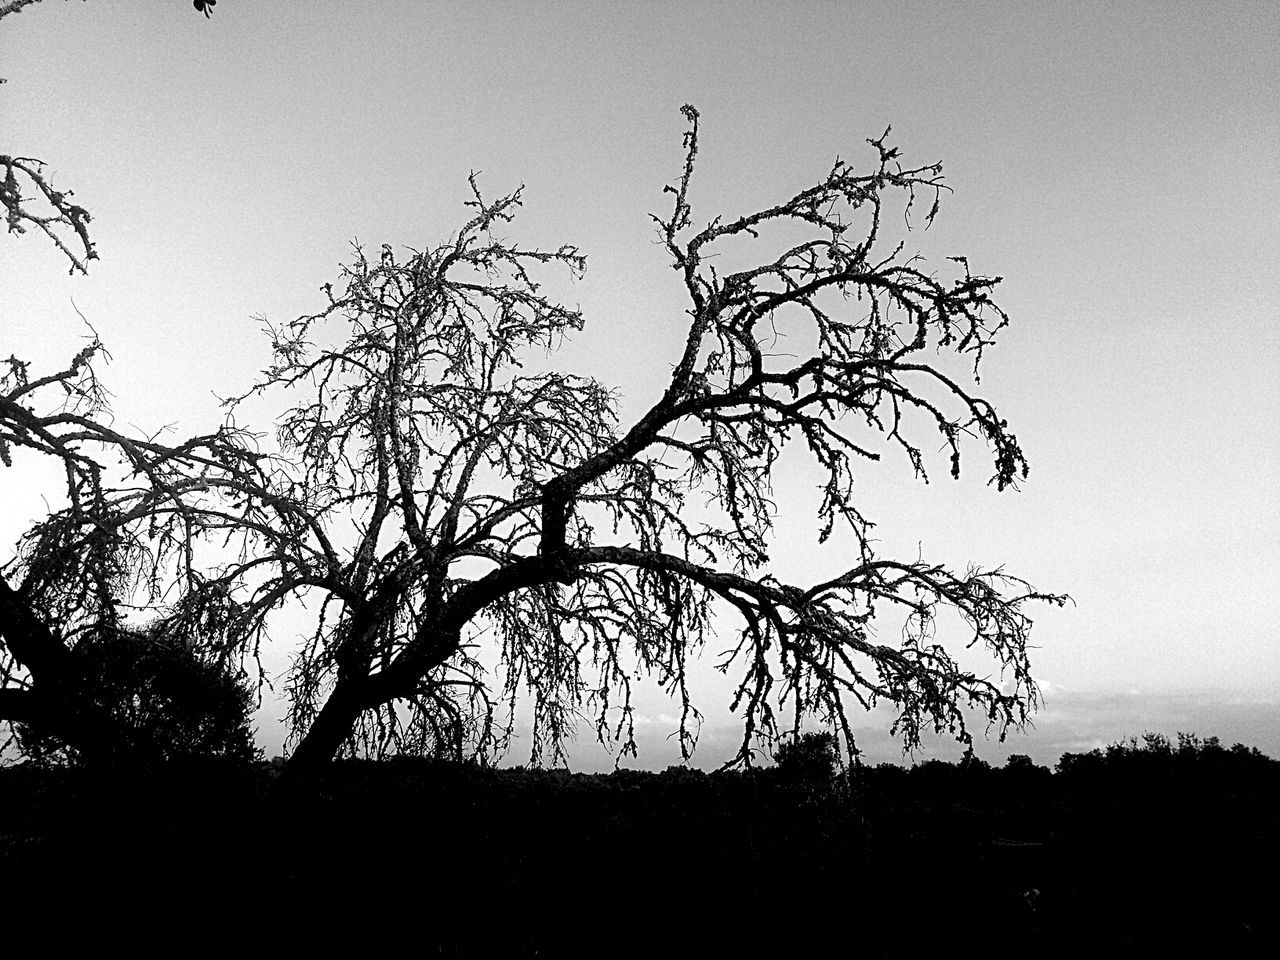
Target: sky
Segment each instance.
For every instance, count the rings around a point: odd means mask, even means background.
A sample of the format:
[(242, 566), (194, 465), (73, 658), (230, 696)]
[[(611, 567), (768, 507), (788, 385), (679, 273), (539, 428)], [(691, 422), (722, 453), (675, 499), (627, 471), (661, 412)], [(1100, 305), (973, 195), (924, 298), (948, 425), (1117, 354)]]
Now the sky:
[[(0, 21), (0, 152), (46, 159), (55, 182), (91, 211), (100, 260), (81, 278), (38, 236), (0, 238), (0, 351), (53, 367), (80, 349), (87, 317), (113, 354), (103, 373), (120, 423), (190, 435), (221, 422), (217, 399), (244, 390), (270, 359), (258, 316), (280, 323), (316, 309), (354, 241), (421, 248), (442, 240), (464, 223), (470, 171), (493, 197), (525, 184), (525, 207), (509, 234), (527, 245), (575, 244), (589, 257), (586, 276), (563, 290), (588, 324), (550, 363), (619, 387), (624, 420), (654, 400), (681, 348), (682, 289), (655, 241), (649, 213), (667, 209), (661, 188), (680, 172), (683, 103), (701, 111), (701, 150), (690, 201), (698, 223), (771, 206), (821, 178), (836, 157), (870, 165), (869, 139), (887, 128), (908, 162), (941, 161), (950, 187), (933, 228), (909, 239), (931, 261), (963, 253), (977, 272), (1004, 276), (998, 295), (1013, 322), (987, 357), (981, 387), (1011, 424), (1032, 466), (1020, 492), (995, 493), (974, 447), (964, 479), (915, 483), (905, 462), (889, 461), (859, 473), (859, 496), (886, 553), (1004, 567), (1045, 590), (1070, 593), (1075, 605), (1038, 611), (1033, 664), (1047, 699), (1033, 732), (979, 754), (1027, 753), (1043, 761), (1152, 729), (1241, 739), (1280, 757), (1280, 633), (1272, 607), (1280, 587), (1280, 113), (1280, 13), (1273, 3), (524, 3), (340, 2), (219, 3), (209, 21), (178, 0), (44, 0)], [(780, 477), (776, 571), (796, 581), (817, 581), (840, 569), (839, 546), (816, 548), (811, 474), (798, 467)], [(9, 544), (40, 508), (50, 477), (31, 466), (0, 472), (0, 544)], [(719, 764), (736, 729), (711, 678), (699, 764)], [(674, 762), (662, 703), (648, 705), (640, 765)], [(873, 755), (897, 756), (874, 715), (865, 730)], [(259, 735), (278, 753), (278, 709), (268, 704)], [(585, 729), (574, 762), (586, 767), (605, 762)]]

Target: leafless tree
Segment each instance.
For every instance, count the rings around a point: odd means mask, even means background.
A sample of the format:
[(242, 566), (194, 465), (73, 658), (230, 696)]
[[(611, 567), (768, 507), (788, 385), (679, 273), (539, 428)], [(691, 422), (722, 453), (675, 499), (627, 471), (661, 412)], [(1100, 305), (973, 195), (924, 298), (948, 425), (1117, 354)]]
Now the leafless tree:
[[(699, 144), (698, 112), (686, 105), (683, 165), (654, 224), (689, 303), (680, 356), (661, 395), (633, 424), (619, 424), (613, 394), (598, 381), (565, 373), (527, 374), (520, 363), (532, 350), (552, 349), (583, 323), (580, 313), (541, 294), (535, 275), (548, 267), (585, 268), (578, 249), (526, 249), (499, 236), (520, 207), (520, 192), (487, 201), (472, 178), (471, 219), (444, 244), (400, 257), (387, 245), (371, 256), (358, 248), (323, 310), (271, 331), (275, 362), (247, 396), (287, 391), (302, 397), (279, 420), (280, 456), (240, 461), (232, 480), (238, 553), (194, 587), (235, 601), (227, 635), (259, 638), (268, 614), (294, 596), (312, 600), (317, 622), (289, 672), (295, 768), (309, 768), (345, 751), (488, 752), (505, 744), (520, 693), (533, 699), (534, 757), (557, 756), (577, 719), (591, 717), (599, 737), (634, 752), (632, 679), (650, 675), (682, 704), (681, 746), (691, 750), (699, 721), (687, 674), (726, 614), (739, 622), (717, 666), (737, 679), (732, 706), (743, 717), (742, 760), (789, 715), (793, 729), (809, 717), (831, 724), (854, 746), (847, 709), (887, 702), (898, 711), (893, 731), (910, 747), (930, 728), (971, 743), (966, 711), (976, 708), (997, 734), (1025, 722), (1038, 701), (1028, 656), (1029, 601), (1063, 602), (998, 569), (953, 571), (935, 563), (881, 557), (853, 500), (854, 465), (896, 449), (923, 479), (926, 436), (941, 440), (952, 476), (960, 473), (962, 441), (985, 444), (1001, 491), (1027, 475), (1026, 460), (1009, 426), (974, 388), (983, 352), (1009, 320), (990, 295), (1000, 279), (972, 273), (963, 257), (944, 281), (894, 239), (892, 223), (927, 203), (926, 227), (945, 189), (939, 165), (908, 167), (885, 137), (870, 141), (874, 159), (865, 173), (840, 160), (814, 185), (771, 207), (695, 227), (690, 198)], [(791, 440), (824, 472), (818, 540), (840, 525), (853, 546), (853, 561), (818, 584), (789, 584), (768, 572), (774, 468)], [(961, 644), (986, 649), (995, 669), (983, 675), (964, 668), (935, 634), (943, 610), (954, 612)], [(872, 620), (887, 607), (903, 611), (906, 625), (898, 645), (875, 640)], [(780, 330), (811, 346), (800, 356), (773, 356), (766, 343)], [(501, 680), (484, 672), (478, 644), (491, 638)]]

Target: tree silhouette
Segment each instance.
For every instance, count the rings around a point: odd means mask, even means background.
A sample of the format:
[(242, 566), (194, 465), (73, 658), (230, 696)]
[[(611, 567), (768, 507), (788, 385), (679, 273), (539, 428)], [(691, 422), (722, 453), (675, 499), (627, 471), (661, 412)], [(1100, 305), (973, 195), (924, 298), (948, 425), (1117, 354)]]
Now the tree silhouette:
[(785, 780), (793, 783), (820, 786), (829, 784), (835, 776), (838, 759), (836, 740), (829, 732), (808, 732), (780, 742), (775, 758), (778, 770)]
[[(400, 258), (388, 245), (371, 258), (358, 248), (323, 310), (271, 331), (275, 362), (250, 393), (311, 391), (280, 417), (281, 455), (265, 456), (234, 428), (171, 446), (113, 430), (90, 363), (103, 350), (96, 339), (63, 372), (35, 378), (13, 357), (0, 387), (0, 454), (22, 446), (64, 462), (66, 505), (35, 526), (0, 576), (0, 718), (65, 724), (66, 705), (87, 692), (66, 685), (68, 657), (83, 639), (121, 629), (120, 599), (172, 590), (179, 624), (201, 623), (220, 663), (256, 655), (272, 612), (295, 597), (320, 597), (314, 632), (295, 654), (289, 684), (296, 767), (316, 766), (341, 751), (487, 754), (506, 746), (520, 693), (533, 699), (534, 757), (557, 756), (580, 716), (634, 753), (633, 679), (648, 674), (681, 703), (680, 746), (687, 756), (699, 723), (686, 672), (727, 612), (741, 627), (718, 666), (738, 682), (731, 706), (744, 720), (739, 759), (749, 763), (756, 741), (777, 735), (782, 711), (834, 724), (852, 750), (846, 706), (895, 706), (894, 730), (910, 748), (928, 728), (971, 742), (965, 708), (975, 708), (998, 734), (1025, 721), (1038, 702), (1027, 653), (1029, 600), (1063, 601), (997, 569), (960, 571), (878, 555), (852, 493), (855, 463), (897, 449), (924, 479), (923, 434), (941, 441), (956, 477), (966, 436), (987, 444), (999, 490), (1026, 476), (1026, 459), (1003, 418), (968, 384), (1008, 316), (990, 297), (1000, 278), (973, 273), (962, 256), (945, 282), (892, 236), (892, 214), (932, 221), (944, 190), (940, 165), (905, 166), (886, 136), (870, 141), (875, 157), (865, 173), (840, 160), (812, 186), (771, 207), (694, 227), (690, 195), (700, 138), (698, 111), (685, 106), (684, 163), (655, 226), (689, 302), (679, 358), (663, 391), (633, 424), (619, 423), (611, 390), (572, 373), (523, 374), (521, 360), (582, 326), (581, 313), (541, 294), (535, 273), (552, 266), (583, 270), (586, 259), (571, 245), (549, 252), (515, 246), (498, 235), (520, 208), (520, 190), (490, 202), (473, 182), (472, 218), (444, 244)], [(788, 584), (768, 570), (774, 468), (789, 443), (825, 474), (818, 540), (841, 525), (855, 559), (817, 584)], [(39, 226), (82, 273), (96, 253), (87, 234), (88, 213), (48, 185), (39, 162), (6, 157), (3, 202), (11, 231)], [(967, 645), (987, 648), (1003, 679), (964, 669), (935, 635), (940, 610), (957, 613)], [(906, 615), (902, 644), (877, 642), (871, 624), (887, 605)], [(480, 636), (494, 637), (502, 676), (495, 684), (476, 655)], [(780, 332), (805, 345), (797, 358), (776, 357), (768, 344)], [(62, 388), (70, 406), (41, 408), (27, 401)], [(48, 209), (32, 210), (23, 183), (32, 184)], [(239, 546), (231, 563), (213, 544)], [(0, 18), (28, 4), (0, 5)]]
[[(1027, 474), (1022, 449), (992, 405), (965, 385), (1008, 317), (990, 297), (1000, 279), (974, 273), (960, 256), (952, 280), (942, 281), (892, 237), (891, 217), (928, 202), (927, 227), (945, 188), (939, 164), (907, 167), (885, 137), (869, 141), (874, 159), (865, 173), (840, 160), (810, 188), (755, 212), (694, 227), (690, 196), (699, 143), (699, 113), (686, 105), (683, 169), (666, 190), (672, 207), (652, 219), (688, 301), (679, 358), (665, 387), (634, 424), (619, 423), (612, 392), (595, 380), (568, 373), (525, 374), (521, 360), (554, 347), (584, 319), (542, 293), (534, 274), (550, 266), (581, 272), (586, 262), (578, 249), (531, 250), (500, 237), (520, 207), (521, 191), (488, 201), (472, 177), (471, 219), (445, 243), (401, 257), (388, 245), (371, 256), (359, 247), (321, 311), (269, 330), (275, 361), (250, 393), (303, 395), (279, 417), (280, 456), (240, 458), (220, 481), (239, 559), (219, 565), (192, 589), (234, 597), (235, 618), (219, 628), (246, 646), (261, 642), (269, 613), (297, 595), (317, 598), (315, 630), (295, 655), (289, 682), (295, 766), (311, 767), (341, 752), (488, 753), (507, 744), (519, 695), (533, 700), (534, 759), (557, 757), (577, 718), (590, 715), (599, 737), (634, 753), (632, 679), (647, 674), (680, 701), (682, 750), (692, 749), (699, 718), (688, 685), (687, 664), (705, 648), (719, 614), (736, 615), (740, 629), (719, 667), (737, 678), (733, 707), (744, 720), (739, 759), (748, 762), (756, 740), (777, 735), (781, 710), (835, 724), (851, 747), (848, 704), (895, 706), (894, 732), (910, 747), (929, 728), (971, 742), (965, 710), (973, 707), (999, 733), (1024, 722), (1038, 701), (1027, 652), (1029, 600), (1063, 601), (997, 569), (954, 572), (939, 564), (879, 556), (853, 498), (854, 464), (894, 449), (925, 479), (924, 436), (939, 438), (956, 477), (966, 436), (985, 441), (994, 469), (990, 481), (1003, 491)], [(774, 470), (789, 441), (825, 474), (818, 540), (842, 526), (855, 559), (818, 584), (788, 584), (767, 571)], [(964, 669), (934, 634), (942, 609), (958, 613), (964, 643), (988, 649), (1005, 682)], [(905, 613), (903, 643), (891, 647), (872, 638), (872, 620), (885, 605)], [(497, 684), (482, 668), (476, 643), (492, 636), (502, 675)], [(773, 355), (768, 345), (779, 330), (808, 345), (800, 357)]]
[[(1025, 721), (1038, 702), (1028, 657), (1028, 600), (1063, 601), (999, 570), (964, 570), (879, 556), (852, 496), (855, 463), (895, 448), (927, 480), (919, 434), (938, 436), (958, 477), (964, 437), (986, 441), (999, 490), (1014, 485), (1028, 470), (1019, 443), (991, 404), (964, 385), (1008, 318), (989, 295), (1000, 279), (972, 273), (965, 258), (945, 283), (889, 236), (888, 215), (928, 201), (927, 227), (945, 189), (939, 164), (906, 167), (885, 136), (869, 141), (876, 159), (864, 174), (840, 160), (816, 184), (773, 206), (694, 228), (690, 192), (698, 152), (699, 114), (685, 106), (684, 161), (667, 212), (652, 219), (689, 302), (680, 356), (662, 393), (634, 424), (619, 423), (612, 392), (595, 380), (567, 373), (523, 374), (522, 360), (582, 327), (582, 314), (543, 295), (534, 274), (550, 266), (582, 271), (586, 259), (571, 245), (548, 252), (514, 245), (497, 235), (517, 214), (521, 190), (489, 202), (472, 177), (471, 219), (444, 244), (400, 258), (386, 245), (372, 258), (358, 248), (323, 310), (270, 331), (275, 362), (247, 395), (307, 391), (279, 420), (280, 455), (265, 456), (234, 427), (172, 446), (114, 430), (91, 363), (103, 350), (96, 337), (66, 370), (38, 378), (12, 356), (0, 387), (0, 460), (22, 447), (63, 462), (67, 505), (34, 526), (0, 579), (0, 718), (66, 728), (86, 695), (67, 657), (83, 639), (120, 631), (119, 598), (176, 590), (175, 629), (193, 629), (223, 665), (256, 655), (273, 612), (292, 598), (320, 595), (312, 637), (296, 653), (289, 679), (295, 767), (314, 767), (340, 752), (488, 754), (507, 746), (520, 694), (533, 699), (533, 759), (557, 758), (580, 716), (634, 754), (633, 679), (647, 674), (681, 702), (681, 751), (691, 751), (700, 717), (688, 687), (688, 663), (703, 650), (721, 613), (736, 615), (741, 629), (718, 666), (738, 679), (731, 707), (743, 716), (740, 761), (779, 730), (780, 710), (834, 724), (853, 750), (847, 704), (895, 706), (894, 730), (910, 748), (928, 728), (972, 743), (965, 708), (976, 708), (998, 734)], [(856, 559), (819, 584), (788, 584), (767, 571), (774, 467), (791, 440), (825, 475), (818, 541), (842, 525)], [(934, 634), (941, 609), (960, 615), (967, 644), (986, 647), (1004, 681), (964, 670)], [(901, 645), (877, 643), (870, 625), (885, 604), (906, 615)], [(497, 639), (500, 685), (486, 675), (474, 643), (485, 631)], [(782, 331), (809, 345), (800, 357), (772, 355), (767, 342)], [(717, 256), (750, 250), (742, 269), (720, 268)], [(98, 725), (54, 732), (87, 745)], [(211, 545), (235, 540), (239, 549), (230, 563)]]

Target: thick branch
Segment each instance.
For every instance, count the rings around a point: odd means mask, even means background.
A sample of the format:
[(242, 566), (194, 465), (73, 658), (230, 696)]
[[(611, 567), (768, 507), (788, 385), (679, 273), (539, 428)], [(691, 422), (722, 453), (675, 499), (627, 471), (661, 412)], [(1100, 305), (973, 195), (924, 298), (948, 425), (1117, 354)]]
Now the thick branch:
[(35, 612), (18, 591), (13, 590), (5, 578), (0, 576), (0, 636), (15, 659), (30, 672), (36, 683), (44, 682), (45, 678), (56, 679), (66, 668), (70, 652)]

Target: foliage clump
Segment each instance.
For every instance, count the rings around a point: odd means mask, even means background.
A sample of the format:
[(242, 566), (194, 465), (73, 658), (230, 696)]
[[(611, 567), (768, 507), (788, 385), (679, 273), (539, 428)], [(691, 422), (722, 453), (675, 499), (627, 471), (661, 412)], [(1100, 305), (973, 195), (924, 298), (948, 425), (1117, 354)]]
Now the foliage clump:
[(98, 730), (97, 742), (81, 739), (75, 744), (49, 730), (14, 725), (18, 746), (31, 759), (46, 762), (142, 767), (207, 758), (219, 758), (244, 764), (259, 758), (250, 721), (256, 703), (250, 686), (217, 661), (206, 659), (192, 642), (166, 633), (160, 624), (141, 629), (123, 628), (104, 631), (75, 645), (68, 680), (79, 692), (73, 701), (79, 729), (95, 724)]
[(778, 771), (784, 781), (815, 786), (824, 786), (830, 784), (836, 776), (838, 760), (838, 746), (834, 736), (826, 732), (810, 732), (782, 742), (775, 755)]

